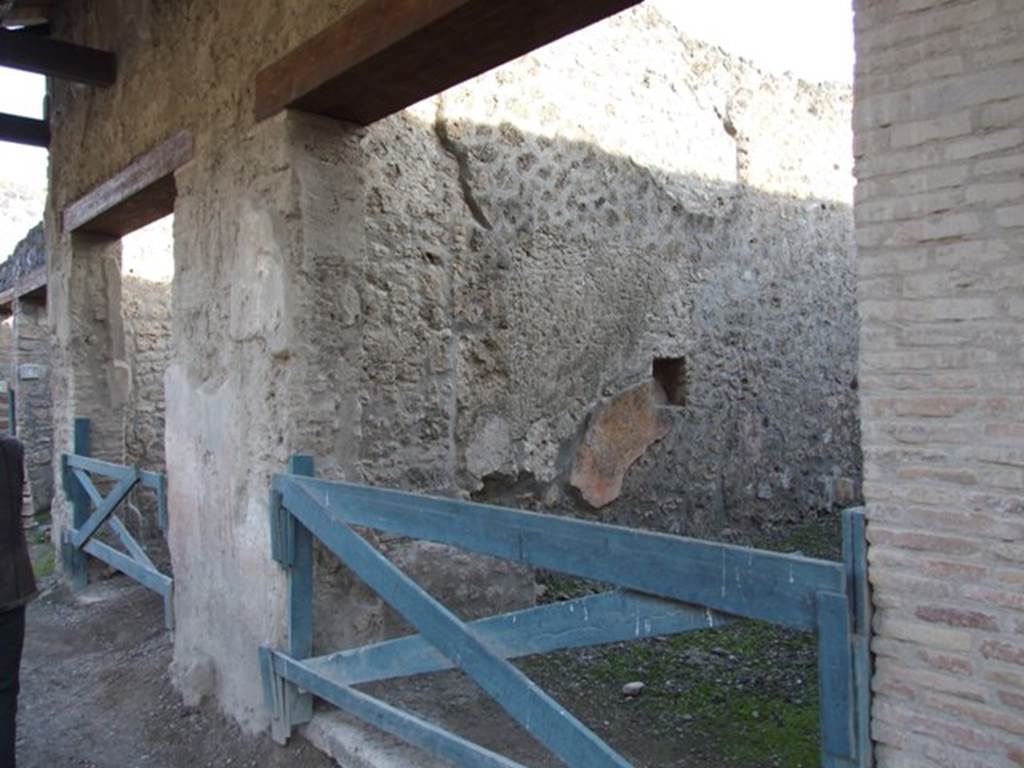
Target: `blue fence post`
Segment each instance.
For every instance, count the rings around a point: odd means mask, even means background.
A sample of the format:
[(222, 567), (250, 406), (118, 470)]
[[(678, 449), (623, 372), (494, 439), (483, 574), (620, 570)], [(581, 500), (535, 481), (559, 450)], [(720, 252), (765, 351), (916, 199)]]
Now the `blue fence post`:
[[(65, 529), (63, 542), (65, 573), (69, 579), (73, 590), (83, 589), (88, 583), (88, 565), (85, 553), (71, 543), (71, 531), (76, 531), (85, 523), (89, 516), (89, 496), (73, 473), (65, 458), (62, 468), (65, 492), (71, 503), (72, 511), (71, 530)], [(72, 453), (81, 456), (90, 456), (90, 420), (85, 418), (76, 418), (74, 422)]]
[[(291, 545), (292, 551), (289, 585), (288, 628), (289, 656), (296, 659), (310, 658), (313, 653), (313, 537), (309, 530), (293, 517), (289, 516), (292, 527)], [(290, 686), (286, 705), (291, 717), (291, 726), (308, 722), (312, 719), (313, 709), (312, 695), (302, 693)], [(289, 462), (289, 474), (311, 477), (315, 475), (314, 458), (308, 455), (293, 455)]]
[[(294, 659), (307, 659), (313, 655), (313, 535), (282, 504), (281, 494), (272, 490), (270, 496), (271, 556), (286, 570), (288, 581), (287, 628), (288, 655)], [(272, 738), (279, 743), (286, 743), (294, 726), (311, 721), (313, 713), (313, 702), (311, 694), (300, 690), (275, 672), (268, 649), (261, 654), (261, 667), (267, 704), (272, 713)], [(313, 456), (295, 455), (289, 459), (289, 474), (312, 478), (315, 472)]]
[(159, 482), (156, 491), (158, 510), (158, 526), (162, 534), (166, 537), (169, 522), (168, 518), (167, 497), (167, 482), (166, 473), (161, 473), (159, 477)]

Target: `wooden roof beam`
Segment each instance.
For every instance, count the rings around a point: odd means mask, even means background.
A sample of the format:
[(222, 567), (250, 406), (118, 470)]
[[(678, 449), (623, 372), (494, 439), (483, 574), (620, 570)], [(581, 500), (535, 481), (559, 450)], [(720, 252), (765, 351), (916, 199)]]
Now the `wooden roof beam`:
[(3, 113), (0, 113), (0, 141), (10, 142), (48, 148), (50, 141), (50, 129), (47, 121)]
[(152, 150), (138, 157), (121, 171), (67, 207), (63, 214), (63, 226), (66, 231), (120, 237), (137, 230), (173, 212), (177, 193), (174, 172), (193, 157), (193, 138), (189, 131), (181, 131)]
[(111, 86), (116, 80), (116, 58), (113, 53), (43, 37), (22, 31), (0, 30), (0, 66), (38, 73), (53, 77), (102, 86)]
[(366, 125), (636, 4), (641, 0), (366, 0), (360, 6), (256, 75), (255, 117), (261, 120), (289, 107)]

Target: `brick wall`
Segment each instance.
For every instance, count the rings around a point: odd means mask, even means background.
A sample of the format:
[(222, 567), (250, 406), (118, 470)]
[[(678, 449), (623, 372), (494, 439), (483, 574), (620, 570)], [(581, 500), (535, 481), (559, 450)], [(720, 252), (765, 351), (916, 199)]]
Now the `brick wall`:
[(860, 375), (866, 500), (868, 505), (871, 575), (877, 609), (874, 648), (877, 658), (873, 728), (881, 767), (920, 768), (939, 766), (1004, 768), (1024, 766), (1024, 264), (1024, 6), (1017, 0), (856, 0), (857, 68), (855, 101), (856, 209), (862, 342)]

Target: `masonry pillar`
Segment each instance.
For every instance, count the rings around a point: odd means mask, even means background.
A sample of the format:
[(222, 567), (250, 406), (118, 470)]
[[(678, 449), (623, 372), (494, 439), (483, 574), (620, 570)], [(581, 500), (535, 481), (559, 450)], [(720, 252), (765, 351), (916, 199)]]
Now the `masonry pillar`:
[(856, 1), (857, 67), (854, 121), (857, 183), (855, 208), (861, 317), (860, 385), (870, 570), (876, 608), (873, 647), (876, 657), (872, 730), (879, 768), (937, 768), (941, 766), (1024, 767), (1024, 180), (1024, 23), (1019, 4), (969, 1), (879, 2)]
[(121, 312), (120, 240), (86, 235), (74, 235), (71, 241), (72, 249), (68, 303), (70, 321), (68, 350), (71, 376), (69, 397), (65, 405), (69, 406), (72, 418), (90, 418), (90, 448), (93, 456), (121, 463), (124, 457), (124, 414), (130, 387), (130, 373), (125, 357), (124, 333)]
[(31, 497), (33, 514), (44, 514), (50, 510), (53, 493), (53, 469), (52, 406), (50, 381), (51, 359), (45, 298), (24, 297), (15, 302), (13, 320), (15, 373), (17, 393), (16, 423), (18, 435), (25, 447), (27, 479)]
[(362, 252), (362, 204), (358, 137), (354, 129), (324, 118), (283, 114), (257, 125), (249, 134), (201, 153), (178, 173), (174, 228), (176, 276), (172, 304), (172, 353), (166, 377), (166, 453), (169, 481), (169, 543), (175, 576), (176, 624), (173, 675), (187, 702), (214, 695), (222, 707), (249, 729), (266, 725), (256, 651), (262, 642), (282, 643), (285, 626), (285, 579), (270, 555), (267, 502), (271, 474), (284, 470), (290, 453), (316, 454), (319, 468), (332, 476), (353, 476), (358, 450), (358, 295), (352, 287)]

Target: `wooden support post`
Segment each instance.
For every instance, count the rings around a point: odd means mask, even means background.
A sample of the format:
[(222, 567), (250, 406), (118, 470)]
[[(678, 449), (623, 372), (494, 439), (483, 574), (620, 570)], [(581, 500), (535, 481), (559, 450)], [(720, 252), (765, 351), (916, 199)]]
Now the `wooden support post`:
[[(66, 573), (74, 590), (84, 589), (88, 581), (88, 567), (86, 554), (72, 544), (73, 535), (85, 524), (89, 517), (89, 498), (85, 489), (73, 474), (71, 467), (65, 462), (63, 469), (65, 476), (65, 489), (72, 504), (72, 531), (64, 531), (65, 563)], [(72, 451), (75, 455), (88, 456), (90, 452), (90, 420), (85, 418), (75, 418)]]

